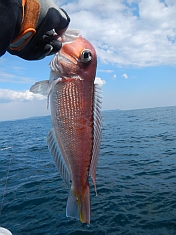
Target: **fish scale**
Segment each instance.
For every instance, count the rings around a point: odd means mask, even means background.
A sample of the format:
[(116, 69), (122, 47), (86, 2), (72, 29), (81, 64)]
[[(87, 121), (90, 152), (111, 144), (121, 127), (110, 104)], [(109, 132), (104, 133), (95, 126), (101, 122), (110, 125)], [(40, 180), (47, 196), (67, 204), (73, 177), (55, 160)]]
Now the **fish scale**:
[[(81, 81), (78, 80), (70, 82), (66, 82), (61, 86), (57, 84), (52, 92), (50, 100), (55, 101), (50, 103), (51, 109), (52, 117), (56, 117), (53, 120), (53, 124), (56, 128), (55, 129), (56, 136), (63, 137), (61, 143), (64, 147), (66, 154), (74, 156), (78, 158), (82, 158), (84, 154), (88, 155), (87, 159), (88, 163), (86, 167), (86, 172), (81, 166), (81, 170), (86, 173), (86, 179), (88, 176), (88, 171), (90, 164), (92, 153), (92, 148), (93, 142), (92, 144), (93, 128), (93, 115), (92, 110), (87, 114), (87, 107), (92, 106), (93, 95), (92, 86), (84, 83)], [(78, 161), (73, 161), (72, 165), (76, 165)], [(70, 168), (72, 173), (74, 176), (74, 169)], [(74, 107), (72, 101), (75, 99), (76, 100)], [(69, 92), (66, 92), (68, 88)], [(87, 123), (82, 123), (85, 121)], [(83, 90), (83, 86), (85, 87)], [(80, 128), (83, 127), (83, 129)]]

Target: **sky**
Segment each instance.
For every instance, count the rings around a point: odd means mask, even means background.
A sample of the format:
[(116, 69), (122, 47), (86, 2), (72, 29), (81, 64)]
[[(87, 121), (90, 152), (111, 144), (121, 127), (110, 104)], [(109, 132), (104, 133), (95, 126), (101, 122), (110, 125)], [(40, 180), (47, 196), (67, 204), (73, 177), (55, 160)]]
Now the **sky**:
[[(105, 81), (102, 88), (103, 92), (103, 110), (110, 110), (115, 109), (126, 110), (170, 106), (176, 106), (176, 0), (108, 0), (76, 0), (55, 0), (56, 4), (66, 10), (71, 19), (69, 29), (79, 29), (82, 36), (91, 42), (97, 51), (98, 63), (96, 76)], [(30, 87), (37, 81), (49, 79), (50, 70), (49, 66), (52, 56), (39, 61), (27, 61), (7, 53), (0, 58), (0, 121), (19, 119), (36, 116), (50, 115), (50, 111), (47, 107), (46, 98), (40, 95), (35, 95), (29, 92)]]

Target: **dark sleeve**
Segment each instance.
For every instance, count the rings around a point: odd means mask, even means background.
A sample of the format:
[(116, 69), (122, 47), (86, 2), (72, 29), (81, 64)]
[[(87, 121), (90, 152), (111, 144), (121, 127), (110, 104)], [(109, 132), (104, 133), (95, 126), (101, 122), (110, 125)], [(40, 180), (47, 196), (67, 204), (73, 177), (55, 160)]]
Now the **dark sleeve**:
[(10, 43), (19, 33), (21, 25), (21, 21), (22, 17), (21, 12), (22, 11), (21, 4), (21, 0), (0, 0), (0, 56), (2, 56), (6, 51)]

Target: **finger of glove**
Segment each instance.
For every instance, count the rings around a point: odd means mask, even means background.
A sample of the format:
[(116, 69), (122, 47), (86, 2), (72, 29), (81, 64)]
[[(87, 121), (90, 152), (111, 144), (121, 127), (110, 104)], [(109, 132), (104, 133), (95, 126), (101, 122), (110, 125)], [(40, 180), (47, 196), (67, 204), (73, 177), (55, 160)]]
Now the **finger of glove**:
[(55, 35), (56, 35), (56, 33), (54, 29), (50, 30), (45, 33), (45, 36), (51, 37)]
[(49, 55), (52, 55), (56, 53), (61, 49), (62, 45), (63, 44), (59, 41), (56, 40), (52, 41), (51, 40), (50, 44), (46, 44), (45, 46), (38, 47), (36, 51), (36, 59), (41, 59)]
[[(67, 28), (69, 24), (70, 20), (69, 16), (62, 10), (58, 11), (57, 9), (50, 8), (47, 13), (45, 17), (40, 25), (37, 29), (37, 30), (43, 28), (42, 30), (42, 32), (44, 28), (45, 29), (45, 33), (44, 31), (43, 36), (46, 32), (51, 31), (53, 30), (51, 29), (55, 29), (56, 33), (57, 33), (62, 30)], [(63, 11), (63, 15), (61, 14)]]
[(55, 30), (58, 35), (60, 35), (67, 29), (70, 22), (70, 18), (67, 13), (64, 9), (60, 8), (61, 13), (62, 11), (60, 21), (60, 25), (55, 26)]
[(48, 36), (45, 34), (46, 35), (42, 36), (38, 43), (46, 44), (50, 44), (50, 42), (54, 40), (58, 40), (59, 36), (57, 35), (52, 36)]
[(51, 53), (53, 49), (52, 45), (48, 44), (47, 44), (43, 47), (39, 47), (36, 49), (35, 58), (37, 60), (43, 59), (43, 58), (47, 56)]
[(51, 45), (53, 49), (52, 50), (48, 55), (51, 55), (56, 53), (61, 49), (62, 45), (62, 43), (61, 42), (57, 40), (54, 40), (50, 42), (50, 46)]

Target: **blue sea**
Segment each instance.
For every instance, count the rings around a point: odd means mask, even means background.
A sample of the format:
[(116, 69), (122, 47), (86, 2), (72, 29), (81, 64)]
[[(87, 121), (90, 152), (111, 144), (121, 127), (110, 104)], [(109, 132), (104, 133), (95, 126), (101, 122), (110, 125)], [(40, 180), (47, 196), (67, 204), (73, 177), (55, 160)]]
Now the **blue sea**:
[(127, 235), (176, 235), (176, 107), (166, 107), (164, 108), (159, 108), (125, 111), (115, 110), (102, 112), (103, 122), (102, 135), (102, 141), (97, 171), (97, 184), (98, 196), (96, 196), (94, 190), (91, 180), (91, 197), (92, 213), (90, 225), (82, 224), (78, 221), (70, 218), (66, 218), (65, 211), (68, 193), (68, 189), (66, 185), (62, 180), (55, 166), (47, 148), (46, 141), (46, 137), (51, 125), (50, 116), (44, 117), (38, 117), (20, 120), (0, 122), (0, 226), (9, 229), (15, 235), (86, 235), (90, 234), (97, 235), (116, 235), (120, 234)]

